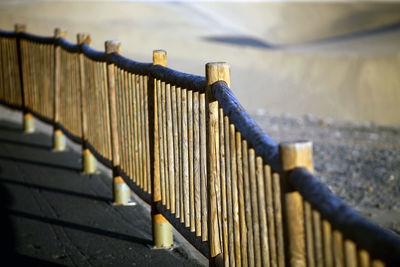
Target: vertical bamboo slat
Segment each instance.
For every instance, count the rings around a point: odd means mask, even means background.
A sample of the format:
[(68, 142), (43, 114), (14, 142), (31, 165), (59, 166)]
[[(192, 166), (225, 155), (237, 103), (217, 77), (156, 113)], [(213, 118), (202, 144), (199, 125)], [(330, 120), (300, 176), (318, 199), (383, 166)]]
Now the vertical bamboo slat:
[(261, 251), (260, 228), (259, 219), (258, 194), (257, 185), (255, 181), (257, 181), (256, 172), (256, 158), (254, 149), (250, 148), (248, 153), (249, 157), (249, 166), (250, 180), (251, 192), (252, 214), (253, 228), (254, 248), (254, 252), (255, 266), (261, 266), (262, 262), (261, 257)]
[[(90, 134), (89, 128), (91, 131), (94, 127), (90, 127), (94, 122), (94, 120), (88, 120), (89, 113), (92, 117), (92, 115), (98, 113), (92, 113), (90, 109), (91, 109), (93, 105), (88, 103), (92, 101), (89, 91), (91, 89), (90, 86), (93, 81), (91, 74), (91, 69), (87, 68), (89, 64), (85, 64), (85, 60), (84, 56), (80, 51), (79, 56), (79, 84), (81, 100), (81, 123), (82, 153), (83, 173), (95, 173), (97, 169), (96, 164), (95, 158), (87, 147), (86, 143), (89, 139)], [(91, 45), (91, 37), (87, 34), (82, 33), (77, 35), (77, 41), (80, 46), (84, 44)], [(86, 82), (87, 78), (90, 82)]]
[(268, 244), (268, 231), (267, 227), (266, 208), (266, 200), (264, 188), (264, 184), (263, 165), (262, 158), (258, 156), (256, 159), (256, 172), (258, 192), (259, 209), (259, 213), (261, 241), (261, 246), (262, 266), (270, 266), (270, 252)]
[(245, 215), (246, 220), (247, 232), (247, 246), (248, 266), (255, 266), (254, 251), (253, 227), (252, 216), (251, 188), (251, 183), (249, 173), (249, 165), (248, 148), (247, 141), (243, 139), (242, 144), (243, 168), (244, 190)]
[[(301, 195), (297, 192), (292, 190), (288, 183), (286, 175), (283, 179), (285, 194), (284, 198), (285, 202), (285, 220), (287, 232), (288, 250), (288, 255), (287, 253), (288, 261), (291, 266), (306, 266), (306, 256), (305, 239), (304, 224), (303, 201)], [(287, 172), (297, 167), (304, 167), (313, 172), (312, 151), (312, 142), (299, 142), (297, 143), (286, 143), (280, 144), (280, 154), (283, 172)]]
[(174, 159), (175, 161), (174, 154), (174, 145), (173, 140), (174, 142), (173, 130), (172, 109), (171, 90), (171, 86), (167, 83), (166, 90), (166, 113), (167, 123), (166, 127), (167, 133), (167, 140), (168, 162), (168, 169), (169, 185), (170, 209), (172, 214), (175, 214), (175, 172)]
[(333, 253), (332, 242), (332, 231), (331, 226), (329, 222), (325, 220), (322, 220), (323, 239), (324, 247), (324, 266), (329, 267), (335, 266), (333, 264), (333, 258), (332, 251)]
[(241, 135), (238, 131), (235, 134), (236, 142), (236, 146), (235, 144), (236, 149), (237, 171), (237, 184), (238, 192), (239, 214), (240, 238), (241, 258), (242, 262), (242, 266), (248, 266), (247, 243), (247, 229), (245, 215), (244, 188), (243, 164)]
[[(54, 50), (54, 68), (55, 66), (54, 75), (54, 90), (53, 97), (54, 95), (53, 104), (54, 104), (53, 109), (53, 119), (54, 123), (53, 134), (53, 149), (57, 151), (61, 151), (65, 150), (65, 138), (62, 132), (59, 130), (57, 125), (60, 121), (60, 75), (61, 77), (60, 69), (61, 65), (60, 50), (61, 49), (56, 42)], [(55, 39), (64, 38), (66, 35), (66, 31), (58, 28), (55, 31)]]
[(324, 263), (323, 250), (322, 225), (321, 227), (321, 217), (318, 211), (314, 210), (312, 211), (313, 221), (314, 241), (315, 253), (315, 262), (317, 267), (323, 267)]
[(212, 262), (218, 259), (215, 257), (221, 254), (220, 225), (220, 218), (217, 216), (221, 216), (220, 189), (219, 180), (220, 182), (219, 135), (219, 112), (218, 103), (215, 99), (211, 90), (211, 85), (218, 81), (224, 81), (230, 85), (230, 71), (229, 66), (225, 63), (208, 63), (206, 66), (206, 77), (207, 87), (206, 92), (208, 112), (208, 121), (207, 125), (208, 129), (208, 134), (207, 138), (208, 144), (207, 156), (208, 160), (207, 168), (208, 178), (208, 192), (209, 212), (208, 216), (209, 220), (209, 232), (210, 260)]
[(220, 170), (221, 190), (222, 212), (221, 216), (222, 224), (222, 244), (223, 242), (222, 249), (224, 262), (225, 266), (229, 266), (230, 257), (229, 252), (229, 246), (228, 227), (227, 196), (226, 187), (227, 189), (226, 180), (226, 168), (225, 163), (226, 159), (225, 154), (225, 146), (224, 119), (224, 115), (221, 107), (219, 110), (219, 126), (220, 148)]
[(207, 141), (206, 114), (206, 97), (204, 93), (201, 93), (199, 102), (200, 106), (199, 110), (200, 122), (200, 165), (201, 171), (200, 169), (201, 192), (201, 210), (202, 208), (201, 223), (202, 227), (201, 232), (203, 242), (208, 240), (208, 232), (207, 219), (208, 215), (207, 198), (207, 155)]
[(183, 189), (184, 217), (184, 221), (185, 227), (190, 227), (190, 197), (189, 174), (189, 167), (188, 142), (187, 107), (187, 90), (183, 88), (181, 92), (182, 102), (181, 108), (182, 110), (182, 167), (183, 177), (182, 175), (183, 183)]
[(355, 243), (352, 241), (347, 239), (345, 240), (344, 241), (344, 247), (345, 265), (347, 267), (354, 267), (358, 266), (357, 259), (357, 249)]
[(268, 223), (268, 237), (270, 253), (271, 266), (276, 266), (278, 265), (277, 254), (277, 248), (276, 250), (277, 243), (275, 227), (275, 218), (273, 203), (272, 179), (271, 174), (271, 169), (268, 165), (264, 165), (264, 173), (265, 179), (264, 183), (265, 187), (266, 201), (267, 219)]
[[(344, 265), (343, 237), (340, 231), (335, 230), (334, 229), (332, 233), (333, 237), (333, 252), (334, 266), (339, 267), (343, 267)], [(367, 262), (369, 263), (369, 259)]]
[[(163, 124), (162, 124), (160, 119), (162, 115), (160, 111), (161, 105), (161, 86), (160, 81), (153, 79), (152, 84), (149, 79), (149, 83), (148, 92), (149, 102), (148, 102), (149, 136), (150, 153), (149, 157), (152, 164), (151, 172), (152, 200), (152, 223), (153, 243), (153, 247), (158, 248), (171, 248), (173, 244), (172, 227), (164, 217), (162, 214), (158, 213), (155, 206), (157, 202), (162, 202), (163, 198), (161, 194), (164, 193), (159, 186), (164, 186), (165, 182), (162, 181), (163, 162), (164, 158), (160, 156), (162, 151), (163, 151), (161, 135), (162, 133), (161, 128)], [(153, 65), (159, 65), (166, 66), (166, 52), (162, 50), (155, 50), (153, 53)]]
[[(131, 203), (130, 196), (130, 190), (121, 177), (118, 172), (118, 168), (120, 168), (121, 160), (121, 151), (119, 145), (118, 126), (116, 118), (117, 118), (117, 110), (116, 87), (116, 77), (115, 68), (114, 64), (107, 62), (107, 79), (108, 83), (109, 103), (110, 121), (112, 149), (113, 182), (113, 200), (115, 204), (122, 205), (127, 205)], [(121, 45), (119, 41), (106, 41), (105, 48), (107, 55), (113, 53), (120, 53), (120, 45)]]
[(231, 164), (232, 192), (232, 200), (233, 222), (233, 235), (234, 239), (235, 257), (235, 264), (239, 267), (241, 264), (240, 231), (239, 216), (239, 208), (238, 193), (237, 178), (238, 180), (237, 171), (236, 150), (235, 129), (234, 125), (230, 123), (229, 128), (229, 133), (228, 138), (230, 139), (229, 144), (230, 142), (230, 157), (229, 159)]
[(199, 106), (199, 93), (194, 91), (193, 96), (193, 121), (194, 127), (193, 131), (194, 145), (193, 167), (194, 173), (194, 181), (195, 195), (194, 199), (195, 203), (195, 228), (196, 236), (201, 236), (201, 196), (200, 165), (200, 129)]
[(307, 261), (307, 266), (312, 267), (316, 266), (315, 265), (314, 244), (313, 236), (314, 230), (313, 232), (312, 216), (312, 212), (311, 205), (307, 202), (305, 200), (304, 205), (304, 213), (305, 227), (306, 241)]
[(224, 131), (225, 139), (224, 137), (225, 143), (225, 163), (226, 195), (227, 203), (228, 231), (230, 233), (228, 237), (228, 253), (230, 262), (229, 262), (231, 266), (235, 266), (235, 250), (234, 229), (233, 210), (232, 183), (232, 179), (231, 156), (230, 135), (229, 118), (226, 116), (224, 116)]
[(189, 192), (190, 200), (189, 198), (190, 204), (190, 229), (193, 233), (195, 230), (195, 210), (194, 197), (195, 193), (194, 184), (193, 155), (194, 151), (193, 142), (193, 92), (190, 90), (187, 91), (188, 115), (187, 113), (188, 119), (188, 147), (189, 173)]
[(175, 214), (176, 218), (180, 218), (181, 217), (180, 210), (180, 167), (179, 142), (178, 119), (177, 96), (177, 89), (175, 86), (171, 86), (172, 109), (172, 118), (173, 138), (173, 149), (174, 169), (175, 177), (174, 175), (175, 185), (174, 184), (175, 191)]

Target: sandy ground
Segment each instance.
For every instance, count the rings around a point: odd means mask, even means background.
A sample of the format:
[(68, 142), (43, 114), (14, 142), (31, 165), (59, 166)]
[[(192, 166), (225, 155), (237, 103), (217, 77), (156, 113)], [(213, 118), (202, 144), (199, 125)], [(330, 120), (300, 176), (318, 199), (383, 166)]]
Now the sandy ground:
[(0, 1), (0, 28), (11, 31), (15, 22), (28, 24), (28, 32), (50, 36), (56, 27), (66, 28), (69, 32), (68, 39), (74, 41), (77, 32), (87, 32), (91, 34), (95, 49), (103, 50), (105, 40), (117, 39), (122, 41), (122, 54), (136, 60), (150, 62), (152, 50), (161, 48), (168, 51), (168, 66), (184, 72), (204, 75), (204, 64), (213, 61), (226, 61), (231, 64), (232, 80), (232, 89), (246, 109), (252, 112), (261, 109), (271, 112), (297, 115), (312, 114), (317, 117), (364, 122), (371, 121), (386, 125), (400, 125), (400, 74), (400, 5), (395, 3), (296, 3), (267, 3), (263, 2), (245, 3), (241, 2), (227, 3), (200, 2), (168, 3), (117, 1), (56, 1)]

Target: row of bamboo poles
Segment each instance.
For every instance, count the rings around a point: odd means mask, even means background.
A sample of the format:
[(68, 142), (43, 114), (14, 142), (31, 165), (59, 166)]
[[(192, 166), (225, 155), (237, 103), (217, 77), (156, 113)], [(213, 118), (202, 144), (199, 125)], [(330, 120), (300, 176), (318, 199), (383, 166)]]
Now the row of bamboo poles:
[(0, 98), (8, 104), (20, 106), (22, 105), (22, 99), (20, 85), (20, 74), (18, 66), (18, 62), (17, 43), (15, 38), (0, 38), (0, 94)]
[(207, 166), (206, 137), (207, 133), (206, 124), (206, 117), (205, 94), (184, 88), (176, 87), (156, 79), (156, 91), (155, 100), (157, 104), (157, 132), (159, 151), (156, 161), (160, 162), (159, 169), (161, 185), (161, 197), (162, 203), (168, 209), (188, 228), (204, 241), (207, 240)]
[[(261, 157), (257, 156), (255, 152), (242, 137), (240, 132), (236, 131), (235, 126), (229, 122), (229, 118), (223, 114), (223, 110), (216, 103), (213, 108), (216, 112), (210, 111), (213, 115), (209, 124), (215, 123), (212, 134), (215, 138), (215, 169), (217, 173), (210, 189), (216, 191), (216, 209), (218, 220), (219, 237), (220, 251), (223, 255), (225, 266), (285, 266), (281, 199), (280, 186), (280, 178), (278, 174), (272, 172), (270, 166), (264, 163)], [(217, 249), (214, 253), (218, 253)]]
[(348, 239), (344, 239), (342, 234), (339, 230), (332, 229), (331, 225), (328, 221), (323, 219), (318, 211), (312, 208), (310, 204), (305, 200), (303, 206), (304, 212), (304, 216), (305, 250), (307, 266), (313, 267), (316, 266), (321, 266), (334, 267), (332, 266), (342, 267), (346, 266), (355, 267), (359, 266), (362, 267), (372, 266), (376, 267), (383, 266), (381, 261), (376, 260), (371, 260), (368, 252), (362, 249), (358, 248), (354, 242)]
[[(21, 40), (21, 48), (22, 70), (24, 89), (24, 99), (25, 106), (38, 114), (40, 114), (50, 119), (53, 119), (54, 111), (54, 79), (48, 77), (54, 77), (54, 45), (48, 44), (39, 44), (25, 40)], [(68, 69), (64, 74), (71, 73)], [(67, 122), (72, 122), (72, 119)]]
[[(200, 240), (209, 244), (210, 259), (225, 266), (341, 266), (381, 267), (385, 265), (381, 261), (373, 259), (354, 242), (346, 238), (325, 219), (286, 182), (286, 175), (295, 168), (300, 167), (313, 171), (311, 146), (310, 142), (282, 144), (279, 152), (283, 171), (279, 174), (266, 164), (227, 116), (211, 90), (212, 84), (222, 80), (230, 86), (230, 70), (226, 63), (211, 63), (206, 66), (206, 91), (200, 91), (180, 87), (146, 75), (132, 73), (106, 61), (95, 61), (81, 52), (70, 52), (55, 44), (40, 44), (26, 40), (20, 40), (22, 80), (24, 92), (20, 90), (20, 74), (18, 66), (18, 39), (0, 37), (0, 97), (4, 102), (18, 105), (24, 103), (29, 109), (58, 123), (74, 135), (90, 143), (99, 154), (112, 162), (113, 167), (118, 167), (143, 191), (153, 195), (153, 202), (159, 202)], [(166, 52), (158, 50), (153, 53), (153, 64), (166, 66)], [(106, 45), (106, 54), (119, 53), (119, 43), (109, 41)], [(90, 44), (90, 36), (78, 35), (78, 44)], [(64, 37), (66, 33), (56, 29), (56, 38)]]
[(88, 141), (94, 148), (97, 151), (104, 157), (110, 161), (112, 158), (112, 154), (110, 130), (109, 100), (107, 82), (107, 71), (105, 62), (96, 62), (82, 55), (80, 55), (82, 63), (81, 69), (82, 75), (82, 83), (84, 90), (82, 90), (82, 100), (84, 109), (85, 123), (81, 124), (86, 128), (83, 131), (84, 135), (84, 140)]
[(115, 66), (114, 65), (115, 85), (116, 115), (118, 130), (118, 137), (120, 152), (120, 167), (133, 181), (138, 186), (147, 193), (151, 193), (151, 182), (149, 152), (150, 154), (149, 133), (149, 125), (147, 95), (148, 76), (133, 74)]

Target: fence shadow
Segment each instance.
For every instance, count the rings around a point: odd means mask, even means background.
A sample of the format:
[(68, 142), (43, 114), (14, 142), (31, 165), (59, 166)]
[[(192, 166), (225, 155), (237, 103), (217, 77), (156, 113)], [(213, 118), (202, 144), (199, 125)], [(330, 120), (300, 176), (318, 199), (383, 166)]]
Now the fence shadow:
[(25, 182), (17, 181), (1, 177), (0, 178), (0, 184), (8, 184), (20, 186), (25, 187), (32, 189), (36, 189), (46, 191), (48, 191), (61, 194), (88, 199), (107, 203), (109, 203), (113, 200), (110, 198), (98, 196), (82, 193), (72, 191), (58, 188), (50, 187), (36, 184)]
[(151, 240), (133, 236), (128, 235), (114, 232), (81, 224), (66, 221), (58, 219), (45, 217), (43, 216), (37, 215), (15, 210), (8, 209), (7, 212), (10, 215), (28, 219), (42, 222), (48, 224), (59, 226), (97, 235), (100, 235), (120, 240), (125, 241), (132, 242), (146, 246), (149, 244), (153, 244)]
[(46, 168), (50, 168), (64, 170), (76, 172), (80, 172), (81, 170), (81, 168), (67, 166), (55, 164), (44, 162), (37, 161), (25, 159), (18, 158), (7, 156), (0, 156), (0, 160), (17, 162), (19, 163), (36, 165), (39, 166)]

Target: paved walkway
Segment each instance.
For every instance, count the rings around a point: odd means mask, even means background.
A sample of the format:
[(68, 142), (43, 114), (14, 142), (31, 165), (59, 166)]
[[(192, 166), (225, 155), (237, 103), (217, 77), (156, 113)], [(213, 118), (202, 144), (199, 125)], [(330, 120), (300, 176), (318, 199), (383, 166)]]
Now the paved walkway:
[(149, 211), (141, 205), (130, 207), (117, 207), (110, 205), (111, 197), (111, 178), (104, 173), (97, 175), (80, 175), (80, 155), (70, 149), (65, 152), (51, 152), (51, 137), (43, 133), (23, 134), (21, 125), (10, 120), (0, 119), (0, 177), (1, 225), (0, 231), (2, 260), (12, 257), (12, 248), (15, 247), (16, 258), (25, 265), (10, 264), (17, 266), (158, 266), (195, 266), (201, 264), (196, 260), (191, 258), (184, 245), (172, 251), (152, 250), (147, 247), (151, 242), (151, 224)]

